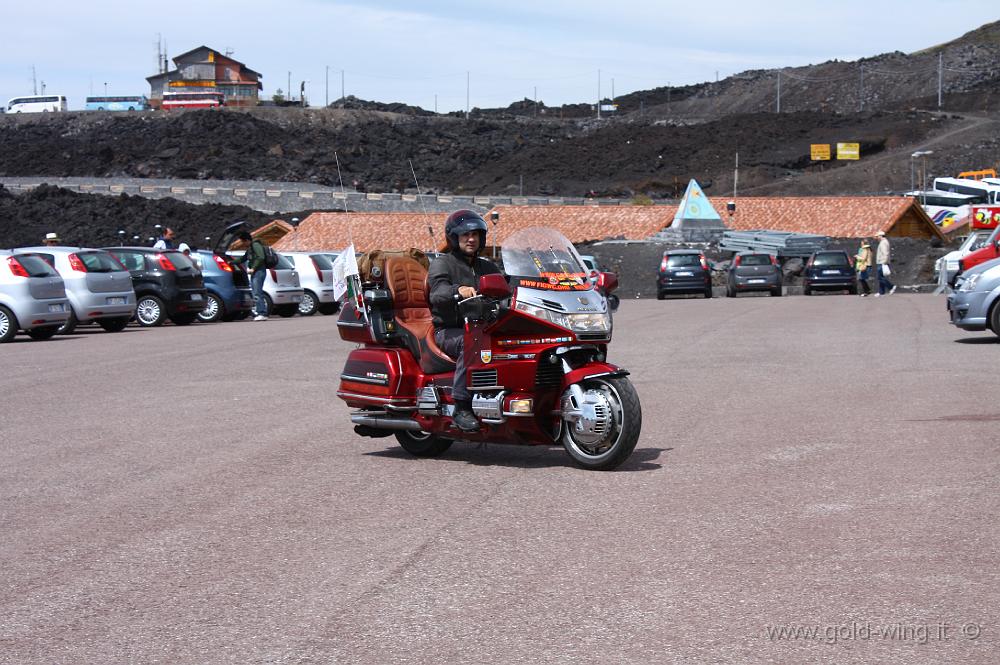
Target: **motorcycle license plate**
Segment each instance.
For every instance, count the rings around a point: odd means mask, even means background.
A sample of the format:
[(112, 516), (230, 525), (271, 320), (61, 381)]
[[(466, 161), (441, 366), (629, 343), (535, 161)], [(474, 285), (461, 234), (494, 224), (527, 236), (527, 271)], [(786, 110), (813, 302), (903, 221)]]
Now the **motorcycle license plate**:
[(111, 305), (124, 305), (127, 300), (123, 297), (108, 297), (106, 300), (106, 304)]
[(753, 284), (758, 284), (763, 283), (767, 280), (761, 279), (750, 279), (749, 278), (748, 283)]
[(824, 275), (839, 275), (841, 271), (837, 270), (825, 270), (821, 272)]
[(676, 276), (681, 277), (689, 277), (693, 276), (693, 272), (689, 271), (680, 271), (676, 273)]
[(191, 295), (192, 300), (197, 301), (203, 300), (202, 299), (202, 295), (198, 293), (196, 293)]
[(60, 313), (65, 311), (63, 304), (51, 304), (47, 306), (50, 313)]

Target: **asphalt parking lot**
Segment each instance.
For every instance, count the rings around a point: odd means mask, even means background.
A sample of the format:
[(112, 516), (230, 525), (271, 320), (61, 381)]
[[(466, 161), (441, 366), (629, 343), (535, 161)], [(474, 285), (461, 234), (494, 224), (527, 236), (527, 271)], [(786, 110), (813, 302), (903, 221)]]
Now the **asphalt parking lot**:
[(411, 459), (389, 439), (357, 438), (334, 391), (349, 344), (338, 339), (332, 317), (82, 333), (48, 342), (15, 342), (0, 348), (4, 378), (0, 482), (0, 663), (342, 663), (996, 662), (1000, 646), (1000, 469), (998, 451), (1000, 345), (991, 333), (965, 333), (948, 325), (943, 297), (896, 294), (885, 299), (840, 296), (623, 302), (609, 358), (631, 369), (645, 411), (642, 436), (632, 458), (618, 472), (586, 472), (573, 467), (561, 448), (455, 445), (440, 460)]

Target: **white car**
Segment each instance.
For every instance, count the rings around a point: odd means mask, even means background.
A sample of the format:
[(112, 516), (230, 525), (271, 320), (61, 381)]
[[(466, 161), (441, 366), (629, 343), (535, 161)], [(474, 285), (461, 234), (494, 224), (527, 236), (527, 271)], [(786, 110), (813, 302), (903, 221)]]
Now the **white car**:
[(333, 260), (328, 253), (313, 252), (282, 252), (281, 255), (289, 259), (294, 264), (303, 291), (302, 300), (298, 308), (299, 315), (310, 316), (318, 311), (325, 315), (333, 314), (339, 310), (339, 303), (334, 297), (332, 264)]
[(948, 284), (960, 270), (959, 260), (967, 255), (987, 245), (993, 232), (989, 230), (978, 230), (970, 233), (966, 239), (959, 248), (948, 253), (937, 260), (934, 267), (935, 281), (939, 280), (942, 269), (946, 271), (945, 279)]

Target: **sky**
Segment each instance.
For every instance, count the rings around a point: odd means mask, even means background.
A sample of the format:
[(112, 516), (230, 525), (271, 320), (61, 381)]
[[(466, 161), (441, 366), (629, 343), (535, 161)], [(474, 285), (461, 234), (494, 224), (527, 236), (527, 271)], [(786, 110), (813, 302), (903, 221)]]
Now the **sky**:
[(983, 0), (774, 0), (767, 2), (716, 0), (711, 3), (639, 0), (506, 0), (488, 3), (474, 0), (359, 0), (205, 1), (175, 0), (159, 3), (101, 0), (50, 0), (5, 3), (0, 29), (0, 102), (34, 91), (67, 95), (71, 110), (83, 107), (87, 95), (149, 95), (146, 77), (156, 73), (157, 39), (164, 40), (169, 58), (202, 45), (226, 52), (261, 74), (266, 98), (290, 86), (296, 98), (303, 80), (310, 105), (320, 106), (345, 94), (371, 100), (406, 103), (444, 112), (474, 107), (500, 107), (528, 97), (550, 105), (585, 102), (662, 86), (714, 81), (749, 69), (800, 66), (836, 59), (851, 60), (893, 51), (913, 52), (949, 41), (998, 18)]

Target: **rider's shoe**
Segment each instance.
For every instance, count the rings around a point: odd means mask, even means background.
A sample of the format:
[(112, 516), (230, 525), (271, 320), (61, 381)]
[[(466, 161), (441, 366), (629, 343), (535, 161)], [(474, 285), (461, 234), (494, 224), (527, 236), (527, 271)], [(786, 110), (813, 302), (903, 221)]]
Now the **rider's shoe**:
[(456, 427), (465, 432), (474, 432), (480, 430), (480, 424), (471, 409), (470, 405), (456, 404), (455, 410), (452, 419)]

